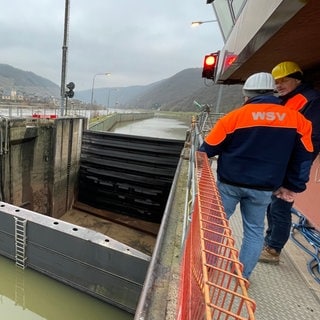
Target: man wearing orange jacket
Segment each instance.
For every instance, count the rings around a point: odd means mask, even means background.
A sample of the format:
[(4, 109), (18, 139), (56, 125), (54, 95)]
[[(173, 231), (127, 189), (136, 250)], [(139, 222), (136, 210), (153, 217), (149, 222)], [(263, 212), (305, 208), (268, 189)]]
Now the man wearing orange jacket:
[[(312, 125), (312, 140), (314, 149), (313, 160), (318, 156), (320, 147), (320, 92), (314, 89), (309, 85), (303, 81), (303, 72), (297, 63), (290, 61), (284, 61), (275, 66), (272, 71), (272, 75), (275, 80), (276, 89), (283, 105), (288, 108), (298, 111), (311, 121)], [(264, 248), (259, 259), (260, 262), (275, 264), (279, 264), (281, 251), (289, 238), (292, 221), (291, 215), (291, 211), (293, 204), (293, 199), (290, 201), (285, 201), (272, 195), (272, 200), (267, 209), (267, 213), (268, 227), (266, 231)]]
[(240, 203), (244, 234), (239, 257), (244, 267), (243, 276), (248, 279), (257, 263), (263, 246), (264, 238), (264, 224), (265, 214), (272, 193), (285, 200), (291, 200), (295, 193), (304, 191), (308, 180), (312, 161), (311, 123), (298, 112), (282, 107), (279, 99), (274, 96), (274, 80), (270, 73), (257, 73), (249, 77), (243, 87), (245, 102), (242, 107), (229, 113), (219, 120), (206, 137), (200, 148), (209, 158), (218, 155), (217, 170), (217, 184), (227, 218), (233, 214), (238, 203)]

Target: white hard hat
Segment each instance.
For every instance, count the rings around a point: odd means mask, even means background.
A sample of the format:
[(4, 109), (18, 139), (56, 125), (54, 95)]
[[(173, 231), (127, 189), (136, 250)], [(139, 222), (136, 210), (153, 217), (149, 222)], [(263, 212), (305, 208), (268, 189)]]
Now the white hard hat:
[(250, 91), (273, 91), (275, 88), (275, 83), (273, 77), (271, 73), (261, 72), (260, 73), (256, 73), (250, 76), (246, 81), (243, 87), (243, 90)]

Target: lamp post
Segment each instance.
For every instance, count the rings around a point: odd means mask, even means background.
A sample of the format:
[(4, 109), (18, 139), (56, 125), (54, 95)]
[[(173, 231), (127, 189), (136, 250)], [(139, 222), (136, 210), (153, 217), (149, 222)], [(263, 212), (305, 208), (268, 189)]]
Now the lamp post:
[(94, 87), (95, 79), (97, 76), (101, 76), (103, 75), (108, 76), (112, 74), (110, 73), (98, 73), (94, 75), (93, 78), (92, 84), (91, 97), (91, 108), (93, 105), (94, 91)]
[(193, 21), (191, 24), (191, 26), (196, 27), (194, 26), (198, 26), (205, 23), (217, 22), (216, 18), (215, 20), (211, 20), (199, 21)]

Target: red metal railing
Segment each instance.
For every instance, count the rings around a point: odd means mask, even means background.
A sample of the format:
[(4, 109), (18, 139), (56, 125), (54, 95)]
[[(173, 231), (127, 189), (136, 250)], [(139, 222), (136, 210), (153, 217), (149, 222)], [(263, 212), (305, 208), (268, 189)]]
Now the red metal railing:
[(178, 320), (216, 319), (254, 319), (254, 313), (256, 306), (255, 302), (248, 297), (247, 290), (249, 282), (242, 277), (242, 266), (238, 258), (238, 252), (234, 245), (234, 241), (228, 220), (226, 218), (217, 187), (206, 154), (196, 151), (196, 173), (198, 190), (190, 224), (184, 247), (180, 284)]

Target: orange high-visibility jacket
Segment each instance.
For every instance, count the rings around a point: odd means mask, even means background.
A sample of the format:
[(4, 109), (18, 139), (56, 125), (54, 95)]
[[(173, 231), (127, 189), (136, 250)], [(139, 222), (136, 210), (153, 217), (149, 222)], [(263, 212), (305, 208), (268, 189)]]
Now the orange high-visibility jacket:
[(295, 192), (301, 192), (305, 190), (309, 175), (312, 159), (313, 146), (311, 140), (311, 123), (298, 112), (279, 105), (279, 100), (273, 96), (260, 96), (250, 99), (244, 106), (229, 113), (218, 121), (206, 138), (199, 150), (207, 153), (209, 158), (219, 154), (217, 172), (218, 178), (221, 182), (244, 187), (263, 190), (274, 190), (281, 186)]
[(313, 157), (314, 159), (319, 154), (320, 148), (320, 92), (316, 90), (309, 85), (304, 83), (302, 83), (293, 91), (286, 95), (281, 97), (282, 102), (285, 106), (298, 111), (303, 114), (306, 118), (312, 122), (312, 140), (314, 148), (314, 152)]

